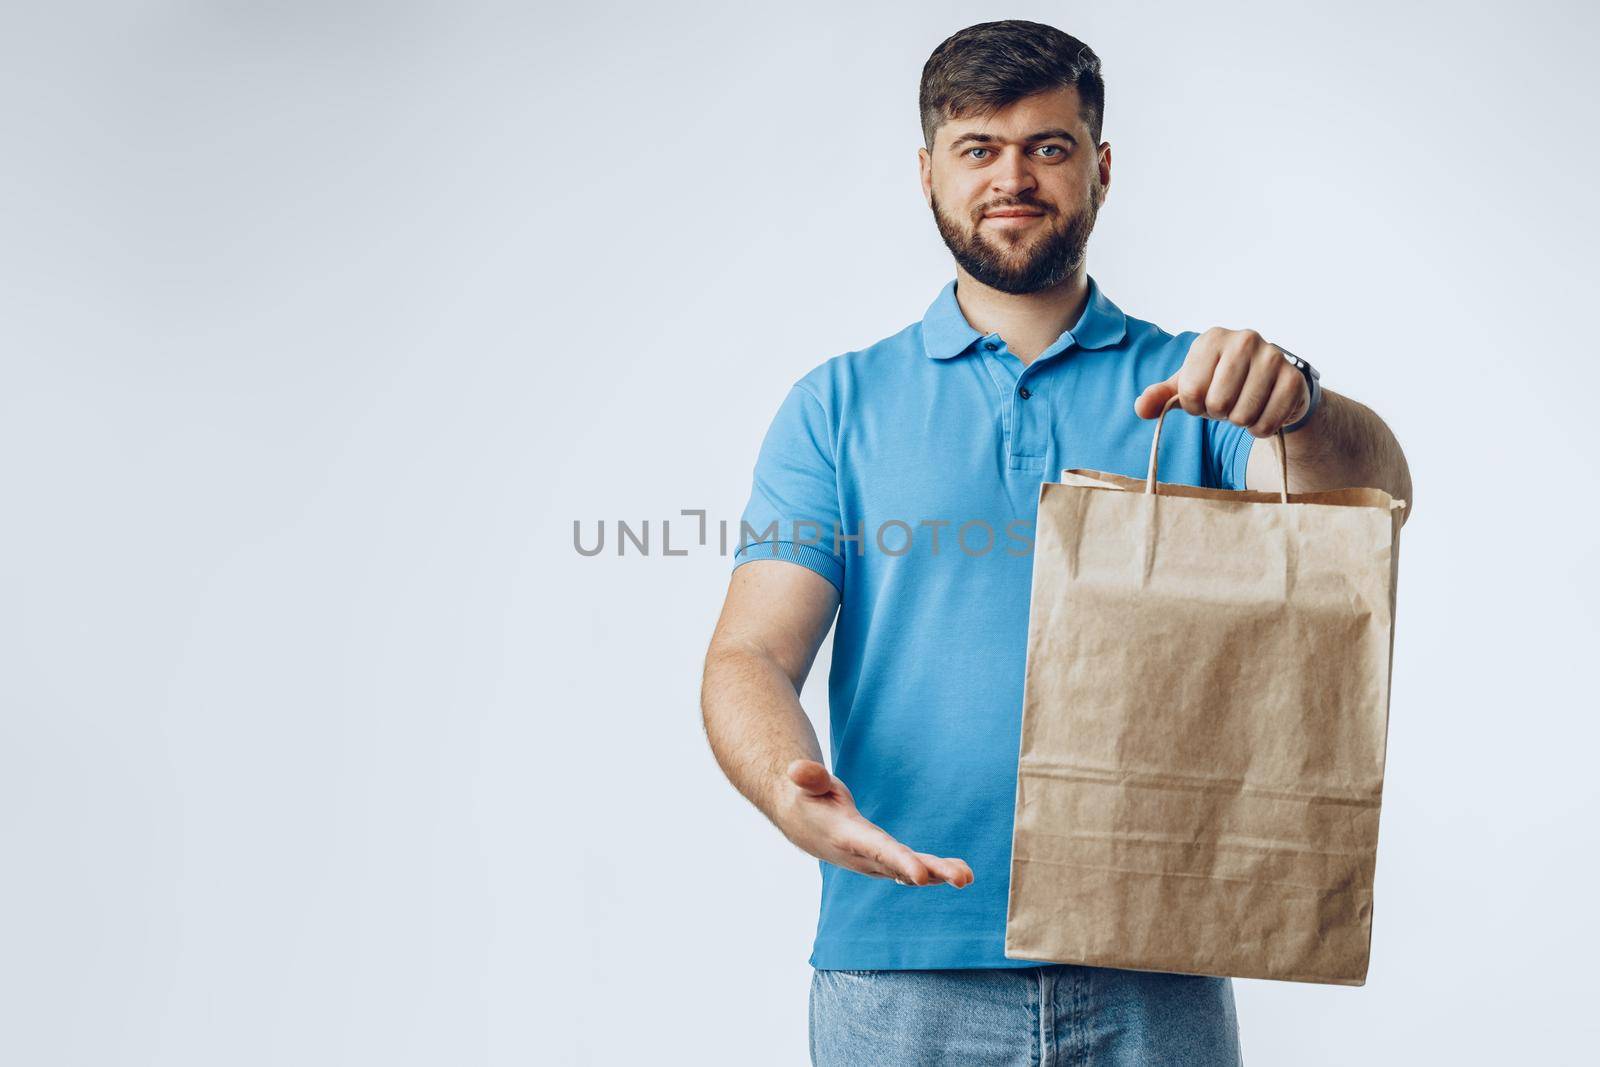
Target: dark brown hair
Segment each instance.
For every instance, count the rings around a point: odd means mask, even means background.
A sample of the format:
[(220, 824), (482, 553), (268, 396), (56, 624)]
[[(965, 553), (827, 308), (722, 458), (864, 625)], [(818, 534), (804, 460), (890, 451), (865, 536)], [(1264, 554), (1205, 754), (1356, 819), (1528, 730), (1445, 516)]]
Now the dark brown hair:
[(1100, 59), (1088, 45), (1054, 27), (1024, 20), (1005, 20), (972, 25), (947, 38), (932, 52), (923, 69), (918, 100), (926, 146), (931, 152), (937, 128), (950, 119), (990, 114), (1028, 95), (1070, 86), (1077, 89), (1081, 103), (1081, 114), (1096, 144), (1100, 142), (1104, 112), (1104, 87)]

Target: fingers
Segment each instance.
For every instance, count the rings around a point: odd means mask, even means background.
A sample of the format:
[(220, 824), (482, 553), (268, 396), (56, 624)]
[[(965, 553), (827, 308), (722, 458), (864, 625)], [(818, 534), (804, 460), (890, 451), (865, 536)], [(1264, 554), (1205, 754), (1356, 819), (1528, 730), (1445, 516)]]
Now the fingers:
[(1204, 414), (1209, 418), (1217, 420), (1228, 418), (1246, 386), (1252, 370), (1250, 358), (1240, 342), (1229, 342), (1217, 363), (1204, 396)]
[(917, 861), (914, 867), (908, 867), (904, 862), (911, 852), (888, 835), (869, 823), (867, 833), (859, 838), (846, 843), (846, 848), (865, 862), (866, 873), (911, 884), (919, 884), (919, 880), (927, 877), (926, 869)]
[(1160, 414), (1162, 408), (1170, 397), (1177, 394), (1177, 374), (1170, 378), (1147, 387), (1135, 401), (1134, 408), (1136, 415), (1145, 419), (1153, 419)]
[(1212, 382), (1219, 363), (1235, 343), (1234, 332), (1212, 327), (1193, 341), (1182, 365), (1174, 376), (1177, 396), (1184, 411), (1190, 415), (1207, 416), (1206, 394)]
[(1166, 380), (1148, 386), (1135, 401), (1135, 413), (1146, 420), (1157, 417), (1169, 398), (1176, 396), (1185, 413), (1231, 422), (1247, 429), (1256, 437), (1268, 436), (1304, 405), (1305, 390), (1298, 372), (1284, 360), (1282, 352), (1255, 331), (1212, 328), (1194, 339), (1180, 369)]
[(1246, 368), (1246, 378), (1235, 401), (1219, 417), (1248, 428), (1259, 420), (1280, 377), (1280, 371), (1289, 367), (1277, 349), (1263, 341), (1238, 352), (1234, 358)]
[(846, 850), (866, 861), (857, 870), (861, 873), (893, 879), (902, 885), (913, 886), (948, 884), (962, 889), (974, 880), (973, 872), (964, 861), (915, 852), (878, 827), (862, 819), (866, 833), (845, 843)]
[(923, 853), (914, 853), (924, 866), (947, 883), (957, 888), (964, 888), (973, 881), (973, 874), (969, 866), (962, 860), (951, 858), (943, 858)]
[(871, 858), (892, 877), (905, 884), (919, 886), (928, 884), (936, 878), (912, 850), (880, 830), (871, 846)]
[(1238, 342), (1234, 332), (1215, 327), (1197, 336), (1192, 342), (1181, 368), (1166, 380), (1147, 387), (1135, 402), (1135, 411), (1141, 418), (1156, 419), (1169, 397), (1177, 396), (1184, 411), (1192, 415), (1207, 416), (1207, 393), (1213, 381), (1215, 372), (1225, 352)]
[(1297, 414), (1307, 399), (1308, 390), (1301, 373), (1285, 363), (1285, 373), (1280, 374), (1258, 419), (1248, 427), (1249, 433), (1258, 438), (1269, 437), (1288, 421), (1290, 415)]

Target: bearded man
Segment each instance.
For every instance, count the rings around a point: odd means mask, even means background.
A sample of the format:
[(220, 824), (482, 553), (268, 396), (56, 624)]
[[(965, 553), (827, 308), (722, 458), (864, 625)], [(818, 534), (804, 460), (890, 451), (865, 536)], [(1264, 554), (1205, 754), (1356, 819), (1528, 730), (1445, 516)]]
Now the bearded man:
[[(1153, 420), (1171, 396), (1180, 400), (1164, 426), (1159, 480), (1231, 489), (1276, 489), (1280, 478), (1272, 448), (1251, 445), (1284, 429), (1292, 492), (1364, 485), (1413, 501), (1406, 460), (1388, 427), (1367, 408), (1322, 386), (1309, 364), (1249, 329), (1172, 333), (1123, 313), (1086, 271), (1086, 245), (1111, 183), (1111, 145), (1101, 140), (1105, 100), (1100, 60), (1086, 44), (1050, 26), (1015, 20), (970, 26), (938, 45), (922, 72), (920, 174), (924, 196), (956, 269), (919, 320), (866, 348), (829, 358), (795, 383), (781, 404), (760, 449), (726, 601), (705, 662), (702, 705), (708, 739), (724, 773), (794, 844), (820, 861), (822, 884), (810, 996), (811, 1057), (816, 1064), (1241, 1063), (1231, 979), (1008, 959), (1003, 952), (1031, 578), (1031, 532), (1041, 481), (1068, 467), (1145, 475)], [(829, 689), (831, 773), (797, 695), (836, 616)]]

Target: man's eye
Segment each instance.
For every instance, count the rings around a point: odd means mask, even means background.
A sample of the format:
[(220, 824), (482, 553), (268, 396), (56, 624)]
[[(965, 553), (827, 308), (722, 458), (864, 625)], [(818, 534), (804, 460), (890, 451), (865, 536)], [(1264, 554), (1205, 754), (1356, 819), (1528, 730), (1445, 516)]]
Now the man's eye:
[(1041, 151), (1048, 150), (1054, 151), (1057, 155), (1045, 157), (1047, 158), (1058, 158), (1065, 154), (1065, 150), (1059, 145), (1043, 145), (1039, 147)]
[(992, 150), (980, 147), (969, 148), (967, 155), (972, 156), (970, 155), (975, 152), (988, 152)]

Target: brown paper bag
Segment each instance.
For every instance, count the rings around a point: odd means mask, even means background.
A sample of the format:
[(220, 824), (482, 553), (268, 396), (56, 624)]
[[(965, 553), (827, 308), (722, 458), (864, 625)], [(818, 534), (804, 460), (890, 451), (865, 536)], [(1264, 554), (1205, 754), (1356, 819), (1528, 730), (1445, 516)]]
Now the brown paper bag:
[[(1368, 969), (1375, 860), (1386, 745), (1400, 518), (1405, 503), (1371, 487), (1289, 495), (1286, 470), (1278, 494), (1155, 483), (1163, 411), (1156, 423), (1147, 479), (1077, 469), (1040, 488), (1005, 953), (1007, 957), (1142, 970), (1361, 985)], [(1274, 438), (1281, 467), (1285, 457), (1282, 432)]]

